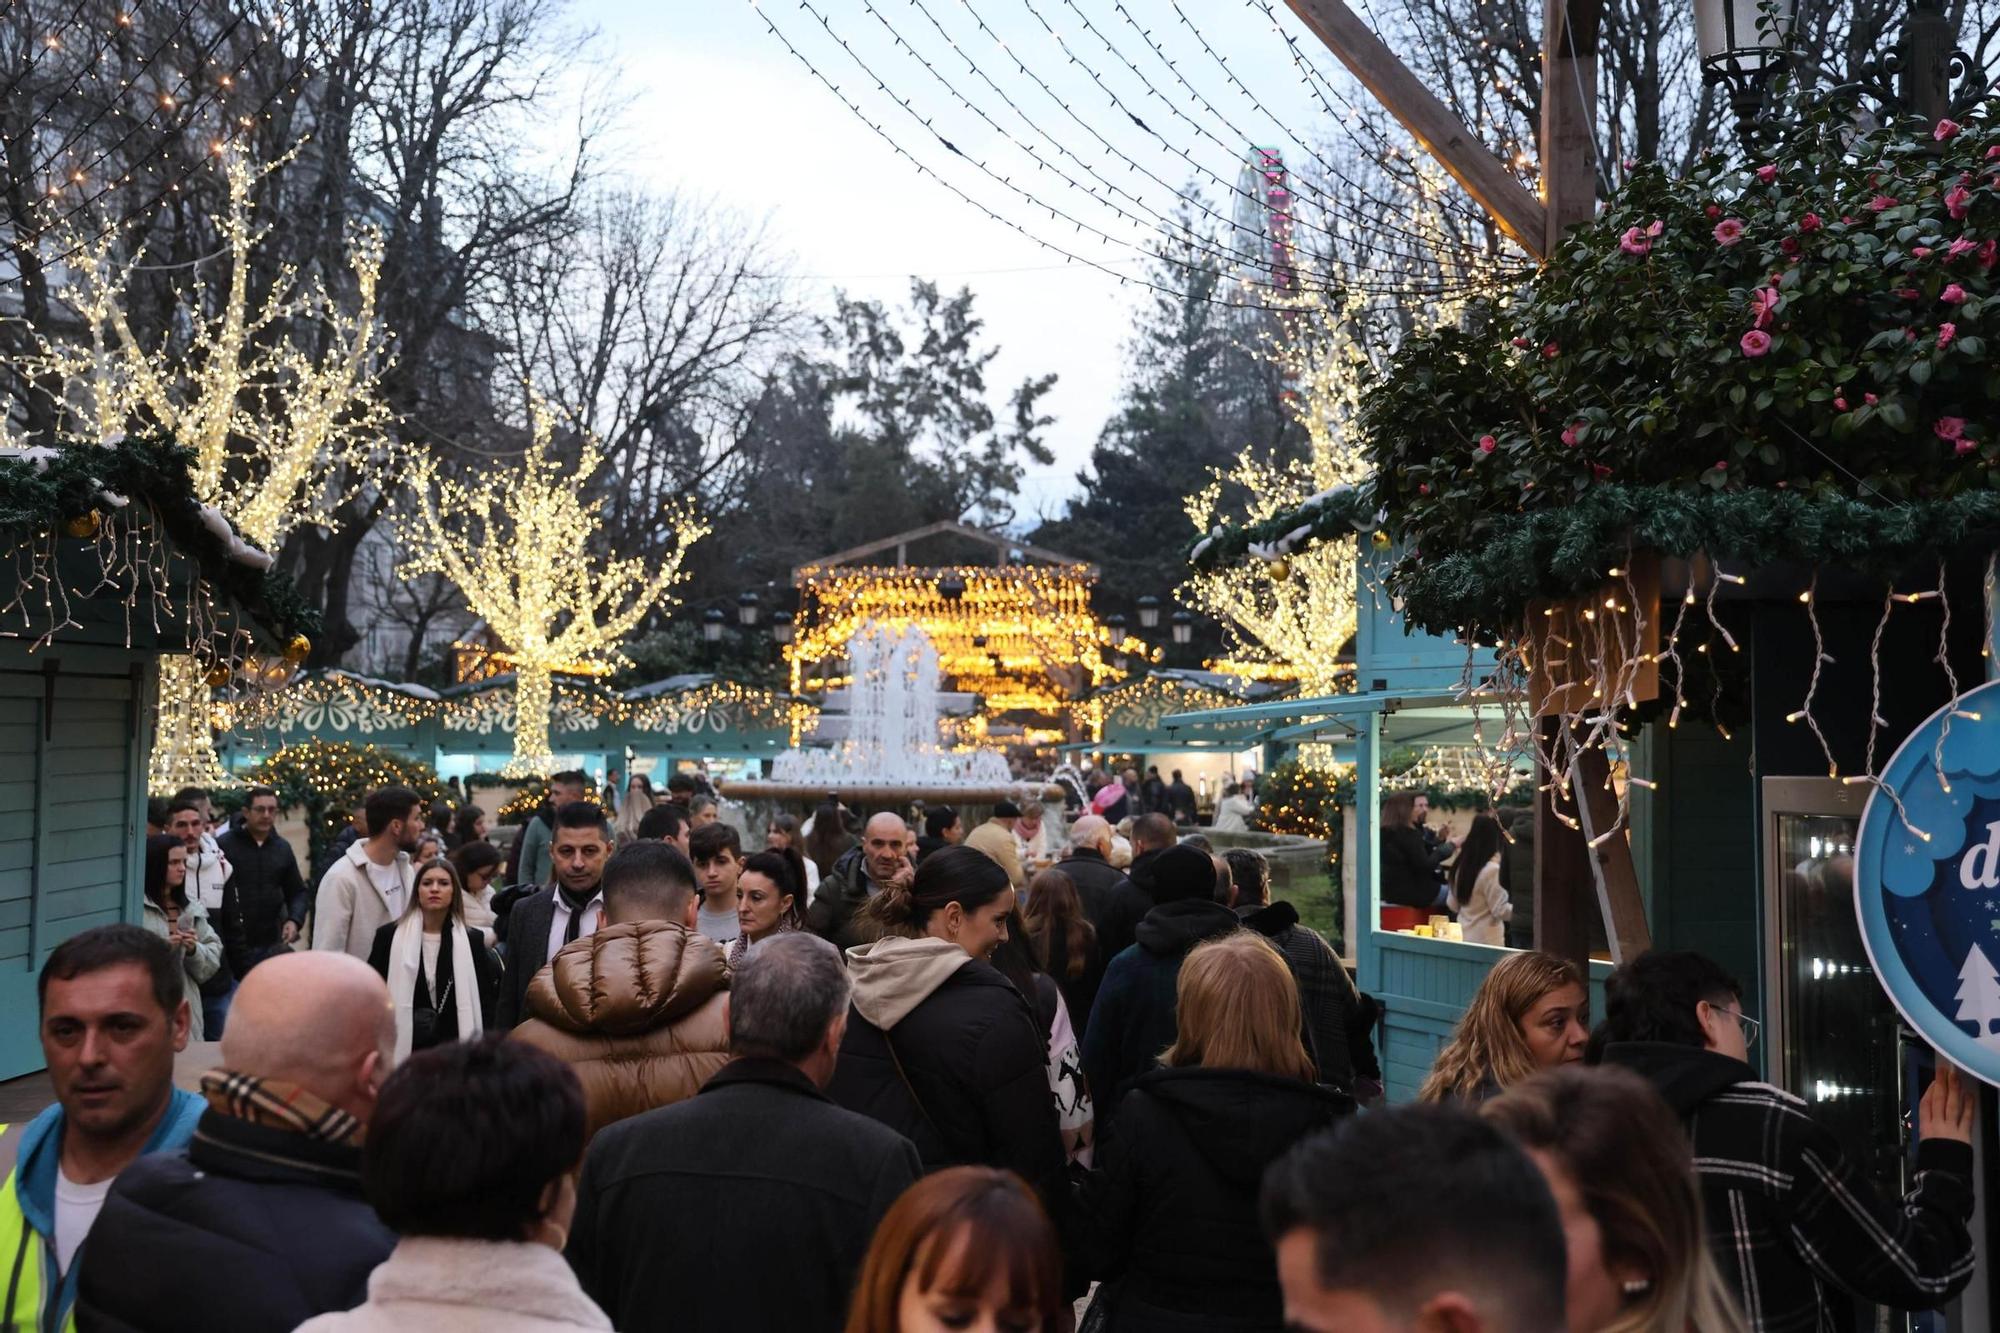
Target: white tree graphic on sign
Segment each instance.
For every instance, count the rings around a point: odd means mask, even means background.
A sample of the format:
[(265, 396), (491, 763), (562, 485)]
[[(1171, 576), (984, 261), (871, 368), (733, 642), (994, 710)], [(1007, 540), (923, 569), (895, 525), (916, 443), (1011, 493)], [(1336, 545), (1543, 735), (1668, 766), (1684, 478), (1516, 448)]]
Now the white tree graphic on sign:
[(1981, 1044), (2000, 1049), (2000, 1036), (1993, 1032), (1994, 1025), (2000, 1022), (2000, 976), (1977, 944), (1969, 948), (1960, 972), (1960, 985), (1955, 997), (1959, 1004), (1955, 1017), (1959, 1023), (1973, 1023), (1973, 1035)]

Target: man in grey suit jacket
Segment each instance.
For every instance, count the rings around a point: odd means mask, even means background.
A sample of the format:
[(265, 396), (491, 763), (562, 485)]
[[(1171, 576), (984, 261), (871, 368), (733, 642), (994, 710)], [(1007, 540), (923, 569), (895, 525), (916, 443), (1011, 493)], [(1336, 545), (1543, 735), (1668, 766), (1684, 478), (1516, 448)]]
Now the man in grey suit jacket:
[(594, 802), (576, 801), (557, 809), (551, 854), (555, 881), (517, 903), (510, 913), (507, 930), (507, 971), (497, 1005), (496, 1029), (505, 1031), (527, 1019), (526, 995), (534, 977), (565, 944), (594, 933), (602, 922), (603, 910), (600, 882), (613, 839), (604, 810)]

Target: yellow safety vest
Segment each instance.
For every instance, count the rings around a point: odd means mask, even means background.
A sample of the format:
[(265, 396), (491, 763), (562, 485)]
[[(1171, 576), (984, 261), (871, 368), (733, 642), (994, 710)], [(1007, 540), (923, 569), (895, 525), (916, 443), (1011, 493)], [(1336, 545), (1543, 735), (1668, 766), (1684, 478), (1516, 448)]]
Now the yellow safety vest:
[[(0, 1182), (0, 1333), (52, 1333), (43, 1326), (50, 1313), (46, 1307), (49, 1293), (43, 1289), (44, 1257), (41, 1237), (28, 1225), (19, 1202), (15, 1164), (22, 1126), (0, 1124), (0, 1172), (4, 1172), (4, 1182)], [(73, 1311), (53, 1333), (75, 1333)]]

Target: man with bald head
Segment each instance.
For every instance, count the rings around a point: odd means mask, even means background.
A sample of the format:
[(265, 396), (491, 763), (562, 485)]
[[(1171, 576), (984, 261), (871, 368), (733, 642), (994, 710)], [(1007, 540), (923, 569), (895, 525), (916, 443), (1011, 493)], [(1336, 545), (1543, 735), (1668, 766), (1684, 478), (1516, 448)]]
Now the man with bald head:
[(1153, 905), (1149, 897), (1108, 861), (1114, 836), (1110, 823), (1100, 815), (1085, 815), (1070, 826), (1068, 848), (1059, 867), (1074, 883), (1082, 908), (1094, 928), (1098, 942), (1098, 968), (1100, 972), (1114, 956), (1134, 942), (1136, 926)]
[(864, 826), (859, 858), (844, 858), (821, 883), (808, 912), (808, 927), (843, 950), (875, 941), (882, 931), (860, 910), (887, 885), (908, 886), (915, 876), (911, 856), (913, 841), (904, 819), (890, 811), (873, 815)]
[(243, 978), (221, 1046), (222, 1066), (202, 1076), (206, 1106), (187, 1149), (144, 1158), (119, 1175), (90, 1235), (91, 1264), (85, 1267), (77, 1304), (79, 1327), (159, 1333), (221, 1329), (239, 1333), (285, 1333), (318, 1314), (350, 1309), (365, 1300), (367, 1277), (396, 1244), (361, 1193), (360, 1142), (391, 1062), (396, 1032), (387, 986), (367, 964), (340, 951), (275, 954)]

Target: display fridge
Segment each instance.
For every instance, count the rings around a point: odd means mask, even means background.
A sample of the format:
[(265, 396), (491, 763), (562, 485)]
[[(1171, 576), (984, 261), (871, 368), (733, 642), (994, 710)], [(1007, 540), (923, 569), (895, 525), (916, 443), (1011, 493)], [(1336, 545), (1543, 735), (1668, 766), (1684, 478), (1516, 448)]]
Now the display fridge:
[[(1805, 1100), (1813, 1117), (1836, 1136), (1884, 1197), (1901, 1197), (1912, 1171), (1917, 1102), (1930, 1080), (1933, 1051), (1905, 1024), (1876, 978), (1861, 939), (1855, 905), (1853, 851), (1869, 787), (1825, 778), (1764, 778), (1762, 785), (1762, 841), (1764, 872), (1765, 1044), (1761, 1061), (1766, 1079)], [(1855, 1311), (1856, 1333), (1983, 1333), (1992, 1328), (1986, 1268), (1988, 1217), (1983, 1183), (1972, 1228), (1979, 1262), (1971, 1287), (1944, 1311), (1911, 1314), (1870, 1306)], [(1993, 1094), (1983, 1092), (1976, 1143), (1976, 1178), (1983, 1178), (1991, 1147)]]

